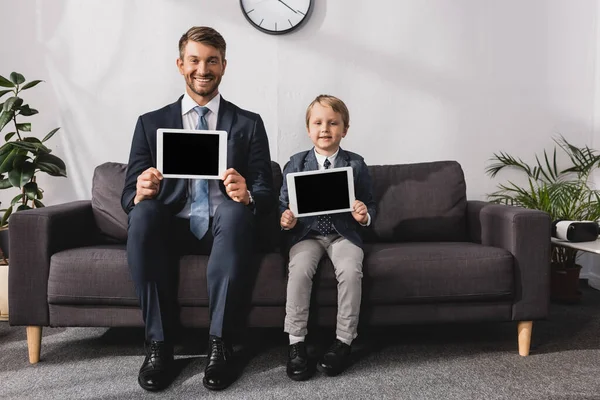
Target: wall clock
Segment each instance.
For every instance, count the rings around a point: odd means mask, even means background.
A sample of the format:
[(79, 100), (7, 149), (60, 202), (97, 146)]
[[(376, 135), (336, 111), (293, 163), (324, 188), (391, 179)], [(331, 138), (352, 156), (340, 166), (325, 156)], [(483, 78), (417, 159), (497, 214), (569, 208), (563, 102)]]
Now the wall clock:
[(288, 33), (293, 31), (303, 24), (309, 17), (313, 4), (313, 0), (240, 0), (240, 6), (247, 20), (257, 29), (265, 33), (278, 35)]

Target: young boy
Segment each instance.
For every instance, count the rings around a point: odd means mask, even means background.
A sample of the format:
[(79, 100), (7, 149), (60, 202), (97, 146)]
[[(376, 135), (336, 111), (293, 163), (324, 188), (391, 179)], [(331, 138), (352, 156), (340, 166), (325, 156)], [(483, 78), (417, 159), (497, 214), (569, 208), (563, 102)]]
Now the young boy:
[[(293, 155), (283, 170), (284, 177), (280, 197), (280, 225), (290, 235), (289, 268), (285, 322), (284, 331), (289, 334), (290, 343), (286, 370), (289, 377), (294, 380), (306, 380), (313, 374), (309, 364), (304, 341), (306, 335), (313, 276), (323, 255), (327, 254), (333, 263), (338, 284), (338, 304), (336, 340), (319, 361), (316, 368), (331, 377), (343, 371), (348, 364), (352, 341), (357, 335), (357, 327), (360, 308), (363, 253), (359, 230), (370, 225), (375, 215), (375, 205), (372, 195), (371, 179), (366, 164), (361, 156), (341, 149), (339, 143), (346, 136), (349, 126), (349, 113), (345, 104), (338, 98), (327, 95), (319, 95), (308, 107), (306, 113), (306, 123), (308, 134), (315, 148)], [(287, 173), (351, 166), (353, 170), (356, 202), (352, 205), (354, 211), (322, 216), (295, 218), (289, 207), (286, 177)]]

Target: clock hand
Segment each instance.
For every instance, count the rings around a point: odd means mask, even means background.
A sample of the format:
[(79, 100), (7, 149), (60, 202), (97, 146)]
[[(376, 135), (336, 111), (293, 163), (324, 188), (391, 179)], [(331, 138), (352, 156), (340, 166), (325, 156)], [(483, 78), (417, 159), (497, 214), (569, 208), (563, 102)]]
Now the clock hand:
[(292, 8), (284, 2), (280, 0), (277, 0), (292, 11), (297, 14), (297, 12)]

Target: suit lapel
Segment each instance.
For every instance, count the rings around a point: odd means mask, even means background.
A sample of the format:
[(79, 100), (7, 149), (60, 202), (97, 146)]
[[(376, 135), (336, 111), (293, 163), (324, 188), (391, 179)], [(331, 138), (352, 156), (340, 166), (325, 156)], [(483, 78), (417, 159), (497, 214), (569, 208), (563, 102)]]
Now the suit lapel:
[(218, 114), (216, 129), (228, 132), (228, 139), (232, 138), (231, 137), (231, 130), (234, 120), (234, 113), (233, 106), (221, 96), (219, 108), (219, 116)]
[(183, 129), (182, 120), (182, 109), (181, 104), (183, 96), (181, 96), (176, 102), (171, 104), (169, 109), (167, 117), (166, 115), (168, 125), (165, 127), (171, 127), (175, 129)]
[(309, 150), (304, 160), (304, 167), (303, 171), (307, 171), (318, 170), (319, 168), (317, 160), (314, 152), (314, 148), (310, 150)]
[(345, 167), (350, 166), (349, 158), (350, 160), (350, 157), (340, 146), (338, 154), (335, 160), (334, 167), (335, 168)]

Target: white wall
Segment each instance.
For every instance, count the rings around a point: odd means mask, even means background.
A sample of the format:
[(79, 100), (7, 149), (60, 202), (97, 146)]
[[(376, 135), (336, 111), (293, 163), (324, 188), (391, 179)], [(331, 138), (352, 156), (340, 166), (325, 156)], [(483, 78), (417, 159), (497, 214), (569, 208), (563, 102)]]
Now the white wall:
[[(90, 198), (93, 167), (105, 161), (126, 162), (137, 115), (174, 101), (184, 90), (183, 81), (176, 69), (177, 40), (192, 25), (211, 25), (222, 33), (228, 44), (228, 68), (221, 87), (223, 96), (241, 106), (260, 113), (266, 123), (273, 159), (283, 164), (294, 153), (311, 146), (304, 129), (304, 108), (320, 92), (341, 96), (351, 111), (351, 128), (342, 145), (363, 155), (369, 164), (403, 163), (447, 159), (459, 160), (465, 172), (469, 199), (484, 199), (500, 180), (490, 180), (483, 171), (493, 152), (504, 151), (531, 161), (535, 153), (552, 146), (552, 136), (560, 133), (576, 144), (600, 144), (597, 106), (600, 95), (598, 84), (598, 2), (593, 0), (502, 0), (380, 0), (375, 3), (355, 0), (317, 0), (310, 21), (297, 32), (278, 37), (260, 33), (246, 22), (237, 0), (0, 0), (1, 74), (6, 77), (15, 69), (29, 78), (47, 81), (26, 93), (26, 100), (41, 113), (31, 118), (34, 132), (42, 136), (57, 125), (63, 128), (48, 144), (66, 161), (69, 179), (40, 176), (39, 183), (46, 191), (46, 204)], [(5, 205), (15, 193), (0, 191), (0, 199)]]
[[(600, 39), (597, 39), (595, 47), (595, 79), (593, 83), (594, 91), (594, 101), (592, 107), (592, 130), (593, 130), (591, 147), (596, 149), (600, 148), (600, 59)], [(584, 267), (581, 273), (583, 277), (588, 278), (589, 285), (600, 290), (600, 256), (593, 254), (588, 254), (580, 257)], [(598, 6), (596, 12), (596, 30), (595, 37), (600, 38), (600, 6)], [(596, 188), (600, 188), (600, 171), (598, 171), (594, 177), (594, 181)]]

